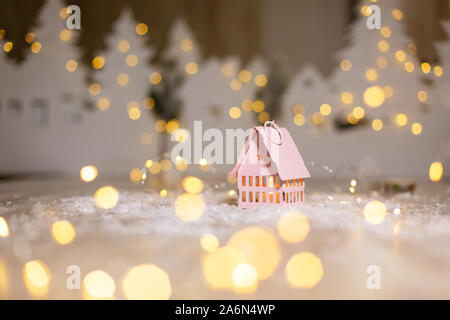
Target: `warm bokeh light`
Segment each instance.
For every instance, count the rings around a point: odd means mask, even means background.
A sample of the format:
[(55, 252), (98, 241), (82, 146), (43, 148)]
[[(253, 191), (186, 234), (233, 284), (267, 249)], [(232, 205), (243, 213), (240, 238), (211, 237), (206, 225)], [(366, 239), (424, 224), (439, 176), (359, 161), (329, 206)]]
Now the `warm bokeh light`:
[(155, 122), (155, 128), (157, 132), (164, 132), (166, 129), (166, 121), (165, 121), (161, 119)]
[(429, 177), (431, 181), (436, 182), (440, 181), (443, 175), (443, 166), (441, 162), (437, 161), (431, 164), (429, 170)]
[(241, 104), (242, 109), (245, 111), (250, 111), (252, 110), (253, 102), (251, 99), (244, 99)]
[(141, 264), (143, 265), (138, 265), (128, 270), (123, 277), (122, 286), (122, 290), (125, 297), (131, 300), (168, 300), (172, 293), (172, 288), (169, 276), (164, 270), (157, 266), (152, 264)]
[(121, 52), (128, 52), (130, 48), (130, 43), (126, 40), (121, 40), (117, 45), (118, 50)]
[(96, 96), (100, 94), (102, 89), (102, 86), (98, 83), (92, 83), (89, 87), (89, 91), (91, 95)]
[(279, 220), (278, 223), (278, 231), (280, 235), (286, 242), (291, 243), (298, 243), (304, 240), (309, 233), (310, 227), (308, 219), (301, 212), (297, 211), (286, 212)]
[(233, 288), (234, 285), (233, 280), (233, 273), (237, 266), (247, 262), (244, 254), (241, 250), (227, 246), (219, 248), (210, 254), (203, 260), (203, 271), (205, 279), (210, 286), (217, 289)]
[(388, 63), (387, 59), (384, 57), (380, 57), (376, 59), (377, 66), (381, 69), (383, 69), (387, 67)]
[(158, 72), (154, 72), (150, 75), (149, 79), (150, 83), (154, 84), (155, 85), (159, 84), (162, 80), (162, 75)]
[(118, 85), (123, 86), (127, 85), (129, 81), (129, 78), (128, 74), (124, 73), (120, 73), (116, 78), (116, 81)]
[(423, 73), (428, 74), (431, 70), (431, 66), (428, 62), (425, 62), (421, 63), (421, 69)]
[(183, 178), (182, 185), (186, 192), (194, 194), (198, 194), (198, 193), (202, 192), (203, 188), (203, 184), (202, 180), (196, 177), (190, 176)]
[(234, 72), (234, 67), (230, 64), (226, 64), (222, 65), (222, 66), (221, 70), (223, 74), (223, 75), (227, 76), (231, 76)]
[(0, 257), (0, 299), (5, 300), (9, 298), (10, 287), (8, 269), (6, 264)]
[(441, 77), (443, 75), (444, 71), (442, 67), (440, 66), (434, 66), (434, 72), (437, 77)]
[(143, 107), (148, 110), (152, 110), (155, 106), (155, 102), (154, 98), (150, 97), (148, 97), (144, 99), (143, 103)]
[(8, 225), (4, 217), (0, 217), (0, 238), (5, 238), (9, 237), (10, 234)]
[(118, 192), (114, 187), (110, 186), (104, 186), (106, 187), (102, 187), (97, 190), (94, 196), (96, 203), (97, 206), (102, 209), (110, 209), (114, 207), (115, 207), (118, 202), (119, 198), (119, 194)]
[(343, 92), (341, 95), (341, 101), (345, 104), (350, 104), (352, 103), (354, 98), (353, 99), (353, 94), (350, 92)]
[(233, 79), (232, 81), (231, 79), (230, 86), (233, 91), (239, 91), (242, 87), (242, 82), (238, 79)]
[(232, 273), (232, 280), (234, 287), (239, 288), (250, 288), (254, 287), (257, 283), (258, 279), (258, 276), (256, 268), (252, 265), (247, 263), (242, 263), (244, 264), (240, 264), (235, 267)]
[(234, 106), (229, 109), (228, 113), (231, 119), (236, 119), (240, 118), (242, 113), (240, 108), (236, 106)]
[(168, 195), (168, 191), (166, 189), (162, 189), (161, 191), (160, 189), (160, 196), (162, 197), (166, 197)]
[(323, 116), (327, 116), (331, 114), (332, 110), (331, 106), (329, 104), (325, 103), (320, 106), (320, 112)]
[(317, 112), (316, 112), (312, 115), (311, 119), (313, 124), (318, 125), (322, 125), (324, 123), (325, 119), (322, 115), (321, 113)]
[(367, 79), (367, 80), (372, 82), (374, 81), (378, 78), (378, 74), (376, 70), (372, 68), (368, 68), (370, 69), (367, 69), (365, 74)]
[(129, 175), (132, 182), (140, 182), (142, 177), (142, 173), (140, 169), (139, 168), (135, 168), (131, 170)]
[(396, 58), (399, 62), (401, 62), (405, 61), (406, 57), (406, 53), (402, 50), (397, 50), (395, 54)]
[(244, 69), (239, 72), (238, 77), (241, 82), (246, 83), (252, 80), (252, 75), (250, 71)]
[(259, 87), (263, 87), (267, 85), (268, 81), (267, 77), (263, 74), (257, 74), (254, 79), (255, 84)]
[(159, 162), (154, 161), (149, 168), (149, 172), (154, 175), (155, 175), (159, 174), (161, 170), (161, 166)]
[(370, 107), (378, 107), (383, 104), (385, 100), (385, 96), (382, 88), (378, 86), (372, 86), (368, 88), (367, 88), (364, 93), (363, 95), (363, 99), (366, 105)]
[(252, 105), (253, 110), (258, 113), (264, 111), (265, 107), (265, 105), (263, 101), (261, 100), (255, 100)]
[(162, 161), (161, 159), (161, 163), (160, 161), (162, 171), (166, 172), (170, 170), (171, 169), (173, 165), (172, 166), (172, 161), (168, 159), (163, 159)]
[(405, 61), (404, 67), (407, 72), (413, 72), (415, 68), (413, 63), (411, 61), (407, 61), (406, 63)]
[(219, 245), (220, 244), (218, 238), (213, 235), (209, 233), (205, 234), (203, 234), (200, 239), (200, 243), (202, 248), (207, 252), (209, 253), (213, 252), (218, 249)]
[(198, 64), (194, 62), (190, 62), (186, 64), (185, 68), (185, 72), (190, 75), (193, 75), (197, 73), (198, 71)]
[(3, 50), (7, 53), (9, 53), (13, 48), (13, 43), (10, 41), (6, 41), (8, 42), (5, 42), (3, 46)]
[(352, 64), (350, 60), (348, 59), (344, 59), (340, 62), (340, 66), (343, 71), (347, 71), (351, 70), (352, 66)]
[(373, 130), (378, 131), (382, 130), (383, 126), (383, 124), (382, 120), (378, 119), (374, 119), (372, 122), (372, 126)]
[(353, 117), (359, 120), (363, 118), (365, 114), (365, 110), (360, 106), (356, 106), (352, 111), (352, 113)]
[(399, 9), (394, 9), (392, 12), (392, 17), (393, 15), (394, 19), (399, 21), (402, 20), (403, 16), (403, 12)]
[(269, 113), (264, 111), (265, 112), (261, 112), (258, 116), (258, 120), (263, 124), (267, 121), (271, 120), (270, 119), (270, 115)]
[(294, 117), (294, 123), (298, 126), (302, 126), (304, 125), (306, 120), (303, 114), (296, 114)]
[(59, 37), (61, 41), (65, 42), (69, 40), (70, 40), (71, 36), (72, 36), (72, 32), (70, 30), (66, 29), (62, 29), (60, 33), (59, 32)]
[(204, 213), (206, 206), (205, 202), (201, 194), (184, 193), (177, 198), (174, 204), (175, 214), (181, 219), (185, 221), (193, 221), (197, 219)]
[(128, 116), (130, 120), (138, 120), (140, 118), (141, 114), (140, 109), (135, 107), (128, 109)]
[(105, 97), (104, 97), (97, 99), (97, 105), (98, 109), (102, 110), (103, 111), (108, 110), (111, 104), (109, 99)]
[(378, 43), (378, 47), (381, 52), (387, 52), (389, 49), (389, 44), (386, 40), (382, 40)]
[(109, 299), (113, 298), (116, 290), (115, 280), (107, 273), (101, 270), (96, 270), (91, 272), (90, 272), (84, 277), (83, 282), (83, 295), (84, 299)]
[(289, 260), (286, 266), (285, 273), (288, 284), (294, 288), (309, 289), (315, 287), (319, 283), (322, 278), (324, 273), (322, 263), (320, 259), (312, 253), (308, 252), (304, 252), (293, 255)]
[(257, 227), (247, 227), (233, 234), (228, 243), (227, 246), (235, 248), (243, 252), (246, 258), (246, 262), (252, 264), (256, 269), (258, 274), (258, 278), (262, 280), (269, 278), (277, 268), (281, 257), (281, 253), (279, 245), (275, 237), (270, 231)]
[(367, 203), (363, 209), (363, 213), (365, 220), (371, 224), (379, 224), (383, 222), (385, 218), (387, 213), (387, 209), (385, 204), (382, 202), (375, 200)]
[(34, 42), (31, 46), (31, 51), (35, 54), (39, 53), (42, 47), (42, 44), (39, 42)]
[(96, 56), (92, 61), (92, 67), (97, 70), (103, 68), (103, 67), (105, 64), (105, 58), (101, 56)]
[(300, 104), (295, 104), (292, 108), (293, 115), (294, 114), (303, 114), (305, 110), (304, 106)]
[(90, 182), (96, 179), (97, 175), (98, 175), (98, 171), (96, 167), (92, 165), (87, 165), (89, 166), (84, 166), (80, 171), (80, 177), (82, 181), (86, 182)]
[(64, 220), (59, 220), (61, 221), (54, 222), (52, 226), (52, 231), (51, 231), (53, 239), (59, 244), (64, 245), (65, 245), (69, 244), (73, 242), (76, 236), (76, 232), (75, 229), (72, 224), (68, 221)]
[(29, 43), (33, 42), (35, 38), (35, 34), (33, 32), (29, 32), (25, 34), (25, 40), (28, 44)]
[(391, 35), (391, 29), (389, 27), (385, 26), (380, 29), (380, 31), (381, 35), (386, 38), (389, 38)]
[(401, 126), (405, 126), (407, 124), (408, 120), (407, 116), (405, 114), (401, 113), (399, 114), (397, 114), (395, 118), (397, 125)]
[(66, 62), (66, 70), (70, 72), (74, 72), (77, 68), (78, 66), (78, 62), (72, 59)]
[(423, 90), (419, 90), (417, 94), (418, 99), (420, 102), (424, 102), (426, 101), (428, 96), (426, 92)]
[(140, 23), (138, 24), (137, 24), (136, 28), (136, 32), (137, 34), (143, 36), (141, 35), (145, 35), (148, 31), (148, 26), (144, 23)]
[(135, 67), (138, 63), (139, 60), (137, 56), (133, 54), (131, 54), (126, 57), (126, 64), (131, 67)]
[(385, 98), (389, 98), (393, 96), (394, 92), (393, 88), (390, 86), (385, 86), (384, 88), (383, 86), (383, 91)]
[(414, 135), (420, 135), (422, 132), (422, 125), (420, 123), (416, 122), (414, 122), (411, 127), (411, 130)]
[(183, 39), (180, 44), (180, 46), (181, 50), (186, 51), (191, 51), (193, 48), (193, 44), (192, 40), (187, 38), (188, 39)]
[(23, 269), (23, 276), (26, 287), (28, 291), (31, 296), (40, 297), (45, 296), (48, 292), (51, 279), (51, 275), (49, 270), (43, 262), (39, 260), (34, 260), (26, 263)]

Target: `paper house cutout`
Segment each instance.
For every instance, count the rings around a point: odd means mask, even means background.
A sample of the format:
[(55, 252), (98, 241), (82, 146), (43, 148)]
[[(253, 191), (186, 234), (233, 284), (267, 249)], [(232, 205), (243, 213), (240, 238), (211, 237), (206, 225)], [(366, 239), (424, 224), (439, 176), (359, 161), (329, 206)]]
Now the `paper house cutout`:
[(246, 141), (234, 167), (230, 173), (231, 178), (237, 179), (238, 185), (238, 206), (241, 208), (247, 208), (271, 205), (287, 205), (303, 203), (304, 199), (305, 178), (309, 178), (310, 174), (306, 167), (302, 158), (292, 138), (287, 129), (278, 127), (273, 121), (266, 122), (264, 126), (255, 126)]

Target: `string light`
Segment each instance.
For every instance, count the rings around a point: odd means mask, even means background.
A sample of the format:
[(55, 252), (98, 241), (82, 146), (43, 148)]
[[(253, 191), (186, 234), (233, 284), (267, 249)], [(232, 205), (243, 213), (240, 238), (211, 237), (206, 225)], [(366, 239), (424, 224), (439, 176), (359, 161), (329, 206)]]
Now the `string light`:
[(422, 132), (422, 125), (420, 123), (416, 122), (414, 122), (411, 127), (411, 130), (414, 135), (420, 135)]
[(352, 113), (353, 117), (359, 120), (363, 118), (365, 114), (365, 113), (364, 109), (360, 106), (357, 106), (353, 109)]
[(96, 96), (100, 94), (101, 92), (102, 86), (98, 83), (92, 83), (89, 87), (89, 91), (91, 95)]
[(267, 85), (268, 81), (267, 77), (263, 74), (257, 74), (255, 77), (254, 81), (257, 86), (259, 87), (263, 87)]
[(65, 42), (69, 40), (70, 40), (71, 36), (72, 36), (72, 32), (70, 30), (66, 29), (62, 29), (59, 34), (59, 37), (61, 41)]
[(431, 66), (428, 62), (425, 62), (421, 63), (421, 69), (423, 73), (428, 74), (431, 70)]
[(35, 34), (33, 32), (30, 32), (26, 33), (25, 37), (25, 41), (28, 43), (29, 43), (33, 42), (35, 38)]
[(117, 47), (119, 51), (124, 53), (129, 51), (130, 47), (130, 43), (126, 40), (122, 40), (118, 42)]
[(102, 110), (103, 111), (108, 110), (111, 104), (109, 99), (105, 97), (104, 97), (97, 99), (97, 105), (98, 109)]
[(345, 104), (351, 104), (353, 101), (353, 96), (351, 92), (343, 92), (341, 95), (341, 101)]
[(185, 69), (186, 73), (190, 75), (194, 75), (195, 74), (198, 72), (198, 67), (197, 63), (193, 62), (190, 62), (186, 64)]
[(97, 70), (103, 68), (103, 67), (105, 64), (105, 58), (101, 56), (97, 56), (93, 58), (92, 63), (91, 63), (93, 68)]
[(374, 119), (372, 122), (372, 126), (373, 130), (378, 131), (382, 130), (383, 126), (383, 122), (379, 119)]
[(126, 64), (131, 67), (135, 67), (138, 63), (139, 60), (137, 56), (133, 54), (129, 55), (128, 55), (126, 59)]
[(233, 79), (232, 81), (231, 79), (230, 86), (233, 91), (239, 91), (242, 87), (242, 82), (238, 79)]
[(420, 102), (424, 102), (426, 101), (428, 96), (426, 92), (423, 90), (419, 90), (417, 94), (418, 99)]
[(344, 59), (340, 62), (340, 66), (343, 71), (347, 71), (351, 70), (352, 66), (352, 64), (350, 60), (348, 59)]
[(441, 162), (437, 161), (432, 163), (431, 164), (429, 170), (429, 177), (431, 181), (436, 182), (440, 181), (443, 175), (443, 166)]
[(404, 67), (407, 72), (413, 72), (415, 68), (413, 63), (411, 61), (407, 61), (406, 63), (405, 61)]
[(77, 61), (76, 61), (72, 59), (66, 62), (66, 70), (70, 72), (74, 72), (77, 69), (78, 65)]
[(181, 50), (186, 51), (191, 51), (193, 48), (193, 43), (191, 39), (183, 39), (180, 44), (180, 46)]
[(441, 77), (443, 74), (443, 68), (440, 66), (434, 66), (434, 72), (437, 77)]
[(238, 77), (240, 81), (245, 83), (249, 82), (252, 78), (252, 75), (250, 71), (244, 69), (240, 71)]
[(140, 23), (138, 24), (137, 24), (136, 28), (136, 32), (137, 34), (143, 36), (141, 35), (145, 35), (148, 31), (148, 26), (144, 23)]
[(34, 42), (31, 46), (31, 51), (35, 54), (39, 53), (42, 47), (42, 44), (39, 42)]
[(9, 53), (13, 48), (13, 43), (11, 41), (7, 41), (6, 43), (5, 41), (3, 48), (6, 53)]
[(405, 61), (406, 57), (406, 53), (402, 50), (397, 50), (395, 54), (396, 58), (399, 62), (401, 62)]
[(158, 72), (154, 72), (150, 75), (149, 79), (150, 83), (154, 84), (155, 85), (159, 84), (162, 80), (162, 75)]
[(116, 77), (116, 81), (119, 86), (125, 86), (127, 85), (129, 81), (129, 77), (128, 74), (124, 73), (121, 73)]
[(378, 107), (384, 103), (385, 99), (385, 95), (383, 89), (382, 89), (378, 86), (372, 86), (368, 88), (367, 88), (364, 93), (363, 95), (363, 99), (366, 105), (373, 108)]
[(253, 111), (258, 113), (264, 111), (265, 107), (265, 105), (263, 101), (261, 100), (255, 100), (252, 105), (252, 107)]
[(327, 116), (331, 114), (332, 110), (331, 106), (329, 104), (325, 103), (320, 106), (320, 112), (323, 116)]
[(96, 167), (92, 165), (87, 165), (89, 166), (84, 166), (80, 171), (80, 177), (82, 181), (87, 182), (91, 182), (95, 180), (98, 174), (98, 171)]
[(407, 116), (405, 114), (401, 113), (399, 114), (397, 114), (395, 118), (396, 120), (397, 125), (401, 126), (405, 126), (407, 124), (408, 120)]
[(240, 108), (236, 106), (234, 106), (230, 108), (228, 113), (229, 113), (230, 118), (235, 119), (237, 119), (241, 117), (241, 113), (242, 113)]

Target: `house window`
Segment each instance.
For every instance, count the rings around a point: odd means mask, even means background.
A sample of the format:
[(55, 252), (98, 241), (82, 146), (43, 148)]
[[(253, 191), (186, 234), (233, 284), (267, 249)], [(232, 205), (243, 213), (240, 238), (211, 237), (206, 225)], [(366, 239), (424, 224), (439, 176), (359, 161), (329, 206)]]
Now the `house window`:
[(269, 176), (269, 187), (273, 188), (274, 186), (274, 177), (273, 176)]
[(301, 200), (303, 203), (303, 191), (300, 192)]
[(253, 177), (251, 176), (247, 177), (249, 178), (249, 186), (252, 186), (253, 184), (253, 180), (252, 182), (253, 178), (252, 180)]
[(276, 182), (276, 187), (279, 188), (280, 186), (280, 177), (279, 176), (275, 176)]
[(273, 192), (269, 192), (269, 202), (272, 203), (273, 203)]
[[(287, 192), (286, 195), (286, 200), (285, 200), (288, 204), (289, 200), (289, 192)], [(284, 193), (283, 194), (284, 196)]]
[(259, 187), (259, 176), (256, 176), (255, 179), (255, 186)]
[(259, 192), (255, 192), (255, 202), (259, 203)]
[(242, 186), (246, 186), (246, 176), (242, 176)]
[(276, 194), (276, 203), (280, 203), (280, 194), (278, 191)]
[(245, 202), (246, 202), (246, 195), (245, 197), (246, 193), (245, 191), (243, 192), (242, 193), (242, 201)]
[(300, 179), (300, 185), (303, 186), (303, 181), (304, 183), (303, 179)]
[(266, 201), (266, 192), (262, 192), (262, 202), (265, 203)]
[(266, 176), (263, 176), (262, 179), (262, 186), (265, 187), (266, 187)]

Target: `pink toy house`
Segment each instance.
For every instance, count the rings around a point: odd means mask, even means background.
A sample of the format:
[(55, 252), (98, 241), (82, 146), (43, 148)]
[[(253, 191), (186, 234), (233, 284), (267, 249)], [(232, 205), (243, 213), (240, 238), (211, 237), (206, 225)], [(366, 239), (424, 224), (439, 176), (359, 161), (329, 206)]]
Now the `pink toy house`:
[(247, 139), (235, 165), (229, 175), (237, 180), (238, 184), (238, 206), (241, 208), (246, 208), (271, 205), (284, 205), (304, 203), (304, 190), (305, 184), (304, 179), (311, 177), (298, 150), (294, 142), (287, 129), (278, 127), (274, 121), (264, 123), (264, 126), (255, 126)]

